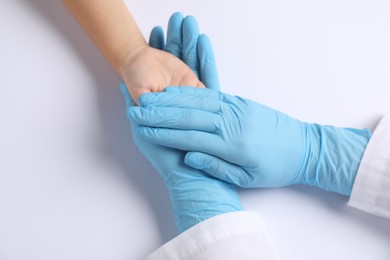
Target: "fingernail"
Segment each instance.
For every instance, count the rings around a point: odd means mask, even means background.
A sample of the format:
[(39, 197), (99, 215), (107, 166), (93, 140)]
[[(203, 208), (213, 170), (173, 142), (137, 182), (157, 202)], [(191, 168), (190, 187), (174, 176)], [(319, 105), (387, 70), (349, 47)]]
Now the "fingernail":
[(177, 11), (178, 12), (176, 12), (170, 17), (173, 18), (177, 18), (175, 19), (179, 18), (183, 18), (183, 14), (182, 13)]
[(203, 164), (203, 159), (198, 154), (194, 153), (187, 153), (187, 155), (185, 157), (185, 163), (194, 167), (198, 169), (201, 169), (201, 165)]
[[(190, 15), (185, 17), (183, 22), (184, 26), (191, 26), (193, 28), (194, 26), (197, 30), (198, 25), (197, 21), (194, 16)], [(196, 36), (198, 36), (197, 34)]]
[(139, 104), (143, 107), (147, 106), (151, 103), (154, 98), (153, 97), (153, 93), (149, 93), (145, 94), (142, 94), (138, 99)]

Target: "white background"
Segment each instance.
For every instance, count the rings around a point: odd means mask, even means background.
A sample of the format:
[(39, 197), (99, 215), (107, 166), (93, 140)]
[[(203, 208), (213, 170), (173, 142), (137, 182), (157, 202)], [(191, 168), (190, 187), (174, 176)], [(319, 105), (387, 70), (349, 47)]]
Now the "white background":
[[(0, 0), (0, 260), (60, 260), (141, 259), (177, 234), (166, 190), (158, 175), (138, 151), (132, 141), (118, 84), (120, 80), (79, 26), (58, 1), (35, 0)], [(359, 1), (347, 0), (311, 1), (297, 0), (257, 1), (247, 0), (235, 1), (183, 0), (161, 1), (154, 0), (132, 1), (126, 1), (146, 37), (155, 24), (166, 25), (170, 14), (178, 10), (197, 17), (202, 31), (210, 36), (213, 42), (219, 67), (221, 84), (224, 91), (253, 99), (305, 121), (353, 127), (374, 127), (380, 118), (390, 107), (390, 1), (381, 0)], [(361, 259), (390, 260), (390, 222), (346, 207), (347, 198), (306, 187), (291, 187), (282, 189), (240, 191), (243, 204), (248, 209), (260, 212), (267, 224), (270, 236), (281, 259)]]

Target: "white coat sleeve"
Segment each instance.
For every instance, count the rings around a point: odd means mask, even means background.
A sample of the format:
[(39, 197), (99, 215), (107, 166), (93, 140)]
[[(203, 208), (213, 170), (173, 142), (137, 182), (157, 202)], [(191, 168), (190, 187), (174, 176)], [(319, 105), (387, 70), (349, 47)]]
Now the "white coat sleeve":
[(146, 258), (148, 260), (198, 260), (218, 259), (231, 260), (243, 259), (254, 260), (277, 259), (268, 239), (266, 235), (265, 227), (261, 217), (258, 213), (247, 211), (237, 211), (216, 216), (201, 222), (187, 230), (158, 249)]
[(366, 148), (361, 161), (353, 187), (351, 196), (348, 204), (353, 207), (372, 214), (390, 219), (390, 113), (387, 113), (381, 120), (375, 130)]

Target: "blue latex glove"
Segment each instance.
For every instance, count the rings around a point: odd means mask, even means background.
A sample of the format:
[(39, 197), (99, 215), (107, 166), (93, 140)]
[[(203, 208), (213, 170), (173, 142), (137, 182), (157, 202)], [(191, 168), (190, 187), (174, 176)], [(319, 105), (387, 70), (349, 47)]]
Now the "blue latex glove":
[(301, 122), (275, 110), (244, 98), (228, 95), (215, 90), (180, 87), (181, 88), (167, 88), (164, 93), (154, 93), (141, 95), (139, 101), (143, 108), (135, 107), (128, 111), (131, 120), (145, 126), (137, 131), (140, 138), (145, 141), (190, 152), (185, 156), (185, 163), (193, 168), (202, 170), (215, 177), (242, 187), (276, 187), (294, 184), (307, 184), (346, 195), (350, 195), (352, 187), (359, 164), (367, 143), (371, 134), (368, 129), (362, 130), (318, 125)]
[(219, 83), (218, 76), (214, 54), (209, 38), (205, 34), (200, 35), (198, 25), (196, 19), (190, 15), (184, 19), (181, 13), (175, 13), (170, 18), (168, 27), (166, 44), (164, 44), (164, 31), (160, 26), (154, 27), (150, 36), (149, 43), (151, 47), (166, 51), (174, 55), (179, 58), (188, 65), (206, 87), (212, 89), (219, 89)]
[[(140, 126), (135, 122), (131, 122), (133, 138), (139, 149), (158, 172), (163, 179), (169, 191), (171, 201), (175, 217), (176, 224), (180, 232), (182, 232), (194, 225), (204, 220), (214, 216), (228, 212), (241, 210), (242, 208), (237, 194), (233, 186), (222, 181), (212, 178), (203, 172), (192, 168), (184, 164), (185, 152), (148, 142), (140, 138)], [(210, 80), (212, 87), (219, 88), (216, 72), (215, 62), (205, 63), (203, 61), (213, 61), (213, 51), (207, 37), (203, 36), (199, 37), (197, 21), (192, 17), (183, 18), (182, 14), (176, 13), (170, 19), (168, 30), (167, 45), (164, 47), (164, 35), (160, 29), (153, 29), (151, 45), (168, 51), (176, 55), (179, 55), (189, 63), (193, 65), (193, 69), (201, 76), (206, 75), (211, 72), (216, 74), (211, 75)], [(126, 100), (127, 110), (130, 111), (136, 106), (123, 82), (120, 87)], [(175, 49), (173, 43), (177, 43), (178, 49)], [(203, 51), (198, 51), (197, 46), (201, 47)], [(182, 49), (187, 52), (178, 52)]]

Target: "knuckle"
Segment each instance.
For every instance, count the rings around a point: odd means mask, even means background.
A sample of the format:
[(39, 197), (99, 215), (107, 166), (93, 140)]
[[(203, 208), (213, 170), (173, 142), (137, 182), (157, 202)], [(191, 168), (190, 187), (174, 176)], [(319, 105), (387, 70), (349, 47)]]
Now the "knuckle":
[(210, 164), (209, 168), (210, 172), (214, 173), (214, 174), (218, 173), (220, 169), (220, 165), (219, 161), (215, 160), (212, 160), (214, 161)]
[(217, 133), (222, 133), (223, 123), (224, 118), (220, 115), (217, 115), (214, 119), (214, 130), (215, 128), (214, 132)]
[(224, 101), (224, 94), (222, 92), (218, 91), (217, 90), (217, 94), (215, 95), (217, 95), (217, 99), (220, 101)]
[(159, 138), (160, 135), (159, 134), (156, 130), (157, 129), (151, 128), (144, 128), (145, 136), (150, 137), (148, 138), (154, 139)]

